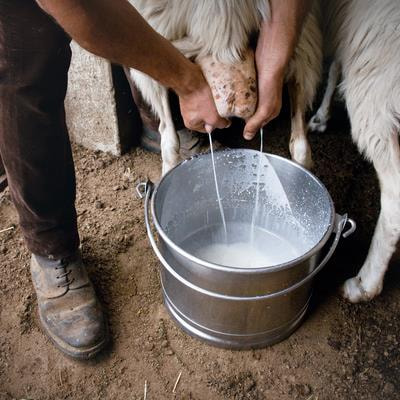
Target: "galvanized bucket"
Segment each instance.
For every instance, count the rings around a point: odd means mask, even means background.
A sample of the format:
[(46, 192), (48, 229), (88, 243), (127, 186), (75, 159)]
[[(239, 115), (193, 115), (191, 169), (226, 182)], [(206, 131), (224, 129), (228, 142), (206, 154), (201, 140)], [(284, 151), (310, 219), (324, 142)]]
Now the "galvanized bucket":
[[(326, 188), (313, 174), (291, 161), (278, 156), (264, 153), (279, 179), (286, 194), (290, 207), (290, 218), (287, 217), (287, 211), (276, 205), (267, 184), (260, 195), (261, 208), (256, 222), (267, 229), (290, 231), (293, 224), (292, 241), (304, 236), (305, 245), (303, 253), (297, 258), (280, 264), (254, 268), (220, 265), (205, 260), (193, 255), (196, 244), (212, 236), (209, 232), (212, 226), (219, 223), (219, 212), (212, 171), (210, 154), (203, 154), (181, 163), (164, 176), (156, 187), (150, 181), (138, 188), (145, 198), (145, 221), (150, 242), (161, 263), (160, 275), (166, 307), (177, 324), (191, 335), (217, 346), (237, 349), (270, 345), (285, 339), (299, 326), (305, 314), (311, 294), (313, 277), (325, 266), (335, 250), (341, 236), (346, 237), (355, 230), (355, 223), (346, 216), (335, 214), (334, 205)], [(240, 149), (219, 151), (214, 155), (222, 200), (227, 222), (248, 222), (253, 212), (259, 152), (251, 150)], [(158, 243), (152, 229), (151, 218), (158, 235)], [(351, 226), (343, 233), (347, 221)]]

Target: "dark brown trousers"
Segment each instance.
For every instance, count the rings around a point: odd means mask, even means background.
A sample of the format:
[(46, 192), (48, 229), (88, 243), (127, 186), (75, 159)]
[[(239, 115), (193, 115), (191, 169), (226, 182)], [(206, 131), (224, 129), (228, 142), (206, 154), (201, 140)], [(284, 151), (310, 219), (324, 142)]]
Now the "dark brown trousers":
[(65, 122), (64, 101), (67, 85), (67, 76), (71, 55), (69, 44), (70, 40), (58, 25), (40, 9), (34, 0), (0, 0), (0, 152), (5, 168), (12, 198), (19, 215), (21, 228), (29, 249), (37, 255), (63, 257), (75, 251), (79, 245), (75, 206), (75, 177), (70, 144)]

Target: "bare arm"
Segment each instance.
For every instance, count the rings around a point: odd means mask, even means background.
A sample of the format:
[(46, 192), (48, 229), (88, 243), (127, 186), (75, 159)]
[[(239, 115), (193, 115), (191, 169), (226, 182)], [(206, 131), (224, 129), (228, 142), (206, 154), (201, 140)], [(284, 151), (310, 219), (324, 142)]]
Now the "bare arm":
[(174, 90), (180, 98), (181, 108), (185, 123), (190, 129), (204, 130), (204, 124), (222, 128), (227, 125), (227, 121), (219, 117), (215, 107), (211, 92), (203, 76), (199, 67), (188, 60), (168, 41), (151, 28), (136, 10), (125, 0), (41, 0), (37, 1), (43, 9), (56, 19), (66, 32), (83, 47), (89, 51), (117, 63), (132, 67), (145, 73), (157, 80), (165, 86)]
[(256, 64), (258, 76), (258, 105), (255, 114), (248, 120), (244, 129), (244, 137), (247, 139), (252, 139), (260, 128), (276, 117), (280, 112), (282, 100), (282, 89), (286, 70), (295, 48), (302, 29), (304, 19), (309, 9), (311, 2), (310, 0), (270, 0), (271, 10), (271, 19), (264, 21), (261, 28), (256, 51)]

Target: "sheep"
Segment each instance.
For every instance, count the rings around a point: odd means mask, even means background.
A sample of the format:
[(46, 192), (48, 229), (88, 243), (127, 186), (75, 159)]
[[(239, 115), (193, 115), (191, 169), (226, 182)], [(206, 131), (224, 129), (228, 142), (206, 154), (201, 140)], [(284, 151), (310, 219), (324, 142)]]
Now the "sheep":
[(362, 267), (356, 276), (347, 280), (342, 287), (343, 296), (351, 302), (369, 301), (382, 292), (385, 273), (400, 237), (400, 149), (399, 145), (400, 87), (400, 8), (397, 0), (330, 0), (324, 3), (325, 48), (327, 55), (334, 59), (330, 69), (328, 86), (321, 106), (310, 122), (310, 129), (325, 131), (329, 115), (329, 105), (341, 73), (340, 92), (344, 98), (351, 123), (351, 135), (359, 150), (374, 166), (380, 183), (381, 195), (381, 209), (368, 254)]

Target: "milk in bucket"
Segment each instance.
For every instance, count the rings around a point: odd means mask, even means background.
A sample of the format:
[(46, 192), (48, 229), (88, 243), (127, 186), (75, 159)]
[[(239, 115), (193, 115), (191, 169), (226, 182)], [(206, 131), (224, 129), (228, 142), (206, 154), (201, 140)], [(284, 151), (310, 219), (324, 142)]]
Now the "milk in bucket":
[[(228, 222), (229, 228), (229, 235), (217, 178), (211, 134), (209, 131), (209, 137), (213, 175), (214, 174), (215, 190), (221, 218), (222, 230), (220, 234), (213, 233), (210, 237), (217, 239), (205, 245), (193, 249), (193, 255), (206, 261), (225, 266), (244, 268), (250, 268), (265, 267), (282, 264), (291, 260), (295, 259), (301, 255), (301, 250), (285, 238), (257, 227), (257, 217), (260, 211), (259, 202), (259, 195), (262, 177), (266, 178), (263, 183), (264, 186), (268, 184), (268, 188), (276, 198), (276, 202), (287, 210), (288, 218), (294, 218), (285, 192), (278, 177), (263, 152), (263, 128), (260, 132), (261, 144), (257, 162), (256, 191), (253, 215), (248, 224), (243, 223)], [(262, 171), (266, 167), (270, 169), (267, 178)], [(243, 237), (243, 232), (248, 232), (247, 237)], [(196, 238), (191, 239), (196, 242)]]

